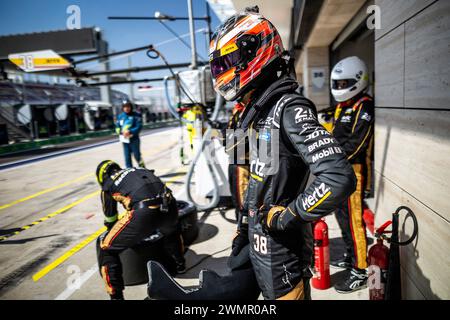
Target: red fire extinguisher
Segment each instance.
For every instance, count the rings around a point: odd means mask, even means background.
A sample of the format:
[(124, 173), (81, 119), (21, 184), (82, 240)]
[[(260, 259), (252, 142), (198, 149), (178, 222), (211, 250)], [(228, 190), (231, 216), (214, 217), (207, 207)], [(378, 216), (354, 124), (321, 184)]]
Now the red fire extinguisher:
[(385, 230), (388, 226), (392, 224), (392, 221), (387, 221), (387, 222), (377, 229), (376, 228), (375, 236), (377, 239), (377, 243), (370, 248), (368, 255), (369, 268), (368, 269), (368, 278), (369, 294), (370, 300), (384, 300), (386, 283), (387, 283), (387, 276), (389, 264), (389, 249), (383, 242), (385, 232), (386, 233), (391, 233), (391, 231), (387, 231)]
[[(405, 246), (413, 242), (418, 233), (418, 221), (413, 211), (409, 208), (405, 206), (401, 206), (392, 214), (392, 220), (386, 222), (380, 227), (376, 229), (375, 236), (378, 242), (370, 248), (368, 255), (369, 268), (368, 271), (368, 278), (369, 294), (370, 300), (396, 300), (401, 299), (401, 288), (400, 265), (399, 246)], [(407, 214), (403, 223), (405, 225), (406, 219), (411, 218), (413, 223), (413, 232), (409, 239), (404, 241), (400, 241), (398, 232), (399, 228), (399, 213), (406, 210)], [(389, 249), (383, 242), (384, 240), (390, 244)], [(391, 232), (385, 229), (392, 225)], [(385, 234), (391, 233), (390, 238)]]
[(321, 219), (314, 224), (314, 260), (315, 258), (314, 267), (314, 274), (312, 280), (312, 286), (317, 289), (324, 290), (330, 288), (330, 263), (329, 248), (328, 227), (324, 219)]

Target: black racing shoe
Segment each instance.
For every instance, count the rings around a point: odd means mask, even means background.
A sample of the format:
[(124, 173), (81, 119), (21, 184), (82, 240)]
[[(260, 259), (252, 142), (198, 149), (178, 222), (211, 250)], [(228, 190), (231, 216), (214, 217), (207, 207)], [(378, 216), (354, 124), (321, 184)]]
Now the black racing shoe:
[(124, 300), (123, 292), (122, 291), (118, 291), (120, 292), (117, 292), (112, 295), (110, 295), (110, 299), (113, 300)]
[(352, 269), (350, 273), (348, 278), (334, 286), (336, 291), (340, 293), (350, 293), (367, 287), (367, 279), (368, 277), (365, 270), (357, 269)]
[(343, 257), (339, 260), (333, 261), (330, 262), (330, 266), (336, 268), (345, 269), (349, 270), (352, 269), (352, 264), (351, 257), (347, 254), (345, 253)]
[(177, 275), (178, 274), (182, 274), (186, 273), (187, 270), (186, 267), (185, 263), (177, 263), (176, 268)]

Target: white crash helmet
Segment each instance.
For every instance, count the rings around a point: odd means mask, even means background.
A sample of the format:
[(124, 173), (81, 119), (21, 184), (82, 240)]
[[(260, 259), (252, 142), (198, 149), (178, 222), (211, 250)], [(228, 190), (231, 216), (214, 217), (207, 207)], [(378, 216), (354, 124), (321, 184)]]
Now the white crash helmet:
[[(330, 83), (332, 95), (337, 102), (343, 102), (351, 99), (368, 87), (369, 81), (368, 69), (365, 63), (359, 57), (354, 56), (343, 59), (335, 65), (331, 73), (331, 78)], [(344, 88), (339, 89), (337, 85), (338, 80), (348, 80), (348, 85)]]

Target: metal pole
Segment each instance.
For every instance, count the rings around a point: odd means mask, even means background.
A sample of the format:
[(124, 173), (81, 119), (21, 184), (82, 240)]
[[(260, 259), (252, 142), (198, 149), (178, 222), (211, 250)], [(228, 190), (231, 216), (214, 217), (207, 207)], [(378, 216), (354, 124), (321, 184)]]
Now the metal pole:
[(209, 42), (211, 41), (212, 33), (211, 26), (211, 22), (210, 7), (208, 1), (206, 1), (206, 5), (207, 21), (208, 33), (207, 37), (208, 41), (208, 48), (209, 46)]
[[(133, 102), (135, 98), (134, 93), (134, 86), (132, 82), (130, 82), (129, 86), (130, 94), (130, 98)], [(131, 69), (132, 67), (132, 63), (131, 58), (132, 57), (128, 56), (128, 68)], [(132, 79), (131, 73), (128, 73), (127, 78), (127, 80), (131, 81)]]
[(192, 61), (191, 68), (193, 69), (197, 69), (197, 57), (196, 48), (195, 33), (194, 24), (193, 11), (192, 0), (187, 0), (188, 8), (189, 19), (189, 23), (191, 42)]
[[(93, 72), (94, 73), (81, 72), (74, 78), (90, 78), (102, 75), (108, 75), (124, 73), (137, 73), (141, 72), (168, 69), (169, 67), (173, 69), (189, 67), (190, 63), (186, 62), (187, 63), (181, 63), (166, 65), (157, 65), (145, 67), (134, 67), (125, 69), (121, 69), (105, 71)], [(196, 65), (203, 65), (207, 64), (207, 62), (201, 62)]]

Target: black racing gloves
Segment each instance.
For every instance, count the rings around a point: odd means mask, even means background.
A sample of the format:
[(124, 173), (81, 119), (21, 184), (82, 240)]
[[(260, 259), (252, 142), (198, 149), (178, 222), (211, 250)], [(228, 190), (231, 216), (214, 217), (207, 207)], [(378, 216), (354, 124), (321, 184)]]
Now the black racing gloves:
[(262, 211), (261, 214), (260, 219), (260, 223), (266, 231), (282, 231), (282, 229), (280, 223), (280, 217), (282, 214), (286, 209), (285, 207), (279, 206), (274, 206), (268, 211)]
[(262, 211), (261, 216), (260, 222), (264, 229), (269, 232), (284, 231), (302, 222), (299, 216), (293, 213), (289, 207), (286, 208), (281, 206), (274, 206), (268, 211)]

